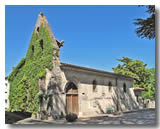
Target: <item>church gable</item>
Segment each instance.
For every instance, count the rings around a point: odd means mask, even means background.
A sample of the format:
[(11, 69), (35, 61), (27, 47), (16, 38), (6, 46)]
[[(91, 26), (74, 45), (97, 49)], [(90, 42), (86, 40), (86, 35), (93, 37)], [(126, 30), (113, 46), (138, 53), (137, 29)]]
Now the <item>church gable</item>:
[(54, 39), (53, 34), (51, 34), (51, 30), (45, 17), (39, 14), (38, 18), (37, 23), (32, 35), (31, 39), (26, 56), (26, 57), (22, 59), (18, 65), (14, 68), (12, 72), (9, 76), (10, 86), (11, 84), (9, 100), (10, 98), (10, 110), (15, 111), (20, 111), (37, 112), (38, 110), (39, 105), (38, 90), (39, 92), (38, 80), (45, 77), (46, 73), (46, 69), (52, 70), (53, 66), (53, 57), (58, 58), (59, 54), (59, 48), (57, 48), (57, 45), (56, 40), (52, 40)]

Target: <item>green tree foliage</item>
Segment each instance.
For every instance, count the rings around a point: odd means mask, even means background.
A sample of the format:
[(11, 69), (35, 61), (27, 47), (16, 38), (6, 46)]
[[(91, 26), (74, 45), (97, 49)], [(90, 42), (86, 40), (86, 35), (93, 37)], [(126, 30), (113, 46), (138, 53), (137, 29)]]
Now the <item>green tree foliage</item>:
[(153, 5), (148, 5), (147, 7), (146, 5), (147, 10), (146, 12), (151, 15), (149, 17), (145, 19), (140, 18), (134, 19), (137, 20), (133, 23), (137, 26), (139, 27), (136, 29), (136, 33), (138, 37), (145, 38), (145, 37), (149, 39), (154, 39), (155, 37), (155, 6)]
[(32, 36), (27, 53), (25, 58), (22, 59), (19, 63), (13, 70), (11, 74), (9, 75), (10, 89), (10, 94), (9, 98), (10, 102), (10, 110), (13, 111), (26, 111), (34, 113), (38, 112), (40, 101), (39, 103), (38, 88), (38, 82), (39, 78), (41, 78), (45, 77), (46, 71), (45, 69), (47, 68), (51, 70), (53, 66), (53, 56), (57, 55), (53, 55), (53, 51), (59, 51), (53, 46), (51, 37), (50, 37), (48, 29), (41, 24), (39, 28), (39, 32), (33, 32)]
[(123, 75), (126, 75), (131, 76), (137, 79), (134, 80), (134, 87), (139, 87), (143, 88), (148, 87), (149, 83), (150, 85), (151, 71), (145, 67), (148, 66), (141, 61), (139, 60), (133, 60), (127, 57), (123, 57), (122, 59), (116, 59), (122, 63), (123, 64), (117, 64), (119, 65), (115, 68), (112, 68), (115, 73), (119, 73)]
[(155, 68), (150, 68), (152, 69), (148, 69), (151, 71), (151, 77), (149, 85), (146, 87), (145, 86), (146, 91), (143, 91), (142, 94), (142, 98), (155, 98)]

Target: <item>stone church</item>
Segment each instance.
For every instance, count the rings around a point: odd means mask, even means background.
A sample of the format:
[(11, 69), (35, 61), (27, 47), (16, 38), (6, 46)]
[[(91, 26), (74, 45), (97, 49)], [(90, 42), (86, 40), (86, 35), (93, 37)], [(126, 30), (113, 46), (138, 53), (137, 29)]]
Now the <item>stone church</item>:
[[(134, 110), (139, 108), (139, 104), (134, 93), (133, 82), (134, 78), (110, 72), (84, 67), (79, 66), (71, 64), (60, 62), (59, 56), (53, 56), (53, 70), (46, 69), (46, 74), (44, 78), (38, 80), (39, 90), (40, 95), (44, 90), (46, 94), (52, 96), (52, 105), (47, 111), (49, 114), (58, 115), (64, 114), (71, 112), (76, 114), (79, 116), (91, 115), (102, 114), (110, 112), (117, 112)], [(56, 39), (50, 28), (46, 17), (40, 14), (37, 20), (34, 31), (38, 34), (40, 25), (42, 24), (48, 29), (53, 45), (57, 48), (59, 53), (61, 47), (64, 45), (64, 41), (60, 41)], [(46, 106), (47, 100), (42, 102), (42, 110), (46, 110)]]
[[(133, 88), (133, 82), (134, 78), (131, 77), (105, 71), (84, 67), (79, 66), (71, 64), (65, 63), (60, 62), (58, 57), (56, 62), (55, 60), (53, 64), (54, 66), (52, 71), (47, 70), (47, 73), (45, 79), (39, 80), (39, 93), (43, 87), (48, 94), (53, 94), (53, 105), (52, 112), (59, 114), (65, 114), (68, 112), (73, 112), (79, 116), (99, 114), (107, 113), (108, 110), (119, 111), (128, 111), (138, 109), (139, 105), (136, 99)], [(50, 30), (50, 36), (52, 37), (53, 43), (58, 49), (63, 45), (64, 41), (61, 42), (56, 39), (53, 34), (45, 16), (39, 15), (35, 28), (35, 32), (42, 23)]]

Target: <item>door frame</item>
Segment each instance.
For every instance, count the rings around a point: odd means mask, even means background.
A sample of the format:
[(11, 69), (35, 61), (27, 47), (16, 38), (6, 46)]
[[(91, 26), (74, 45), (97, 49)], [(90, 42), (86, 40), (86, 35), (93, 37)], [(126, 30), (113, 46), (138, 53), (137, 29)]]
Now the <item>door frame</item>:
[[(73, 114), (73, 96), (77, 96), (77, 103), (76, 101), (77, 105), (77, 109), (75, 110), (77, 110), (76, 114), (79, 115), (79, 101), (78, 92), (78, 88), (73, 82), (69, 82), (69, 84), (68, 82), (65, 88), (66, 90), (65, 89), (66, 95), (65, 94), (66, 100), (66, 113), (68, 113), (68, 111), (67, 106), (68, 108), (67, 104), (68, 104), (67, 100), (67, 96), (70, 96), (71, 97), (70, 101), (71, 99), (71, 111)], [(69, 89), (70, 85), (74, 85), (74, 89), (75, 88), (73, 91), (72, 87), (70, 88)], [(69, 102), (69, 104), (70, 104), (70, 103)]]

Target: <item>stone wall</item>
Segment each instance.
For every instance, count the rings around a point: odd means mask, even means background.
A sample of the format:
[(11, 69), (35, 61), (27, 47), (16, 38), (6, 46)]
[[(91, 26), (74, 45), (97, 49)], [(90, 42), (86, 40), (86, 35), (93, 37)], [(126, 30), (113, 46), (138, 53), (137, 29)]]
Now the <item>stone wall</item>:
[[(127, 78), (108, 73), (97, 72), (93, 70), (82, 69), (72, 66), (74, 65), (66, 66), (64, 65), (57, 60), (58, 61), (54, 61), (53, 65), (53, 69), (50, 71), (46, 69), (47, 73), (45, 79), (39, 81), (41, 87), (41, 83), (43, 87), (39, 89), (45, 89), (45, 94), (49, 96), (50, 94), (52, 97), (52, 108), (46, 109), (46, 106), (49, 100), (45, 100), (42, 106), (44, 110), (47, 110), (48, 114), (50, 114), (53, 116), (57, 116), (62, 114), (65, 115), (66, 113), (66, 92), (65, 90), (67, 86), (70, 82), (74, 83), (78, 89), (78, 99), (79, 111), (78, 115), (81, 116), (93, 114), (99, 114), (108, 113), (109, 108), (113, 110), (111, 111), (128, 111), (140, 108), (136, 100), (136, 98), (133, 91), (133, 79), (129, 78)], [(124, 91), (124, 83), (126, 86), (126, 91)]]
[(155, 106), (155, 100), (153, 99), (145, 99), (144, 102), (144, 107), (147, 108), (155, 108), (156, 104)]
[[(92, 114), (107, 113), (107, 109), (112, 109), (115, 111), (127, 111), (140, 108), (137, 106), (139, 106), (137, 102), (136, 103), (136, 98), (133, 91), (133, 79), (129, 78), (122, 77), (118, 77), (108, 73), (105, 74), (100, 72), (99, 73), (91, 70), (76, 68), (72, 65), (70, 67), (68, 66), (64, 66), (62, 63), (61, 67), (62, 73), (62, 82), (63, 82), (61, 86), (63, 90), (65, 87), (67, 82), (73, 82), (78, 88), (79, 109), (79, 115), (87, 115)], [(94, 91), (93, 86), (93, 81), (96, 80), (96, 91)], [(124, 91), (123, 86), (125, 82), (126, 88), (126, 94)], [(110, 82), (112, 86), (108, 86)]]
[[(65, 110), (65, 96), (64, 91), (62, 85), (62, 78), (61, 73), (62, 73), (60, 68), (60, 64), (58, 59), (54, 59), (53, 64), (53, 69), (51, 71), (47, 69), (45, 70), (47, 71), (46, 76), (43, 80), (39, 80), (39, 84), (40, 88), (39, 87), (39, 92), (43, 92), (43, 95), (45, 95), (49, 98), (45, 99), (43, 99), (42, 108), (41, 106), (42, 110), (47, 111), (47, 115), (48, 114), (53, 117), (58, 117), (62, 115), (65, 115), (66, 111)], [(49, 101), (52, 101), (49, 108), (47, 108)], [(51, 97), (51, 100), (49, 100), (50, 98), (48, 97)]]

